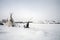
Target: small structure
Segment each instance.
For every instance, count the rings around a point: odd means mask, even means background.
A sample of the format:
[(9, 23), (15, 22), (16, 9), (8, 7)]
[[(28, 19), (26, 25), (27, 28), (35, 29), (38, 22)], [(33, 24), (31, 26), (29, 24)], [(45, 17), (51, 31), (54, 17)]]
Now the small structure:
[(26, 27), (24, 24), (24, 28), (29, 28), (29, 22), (27, 22)]

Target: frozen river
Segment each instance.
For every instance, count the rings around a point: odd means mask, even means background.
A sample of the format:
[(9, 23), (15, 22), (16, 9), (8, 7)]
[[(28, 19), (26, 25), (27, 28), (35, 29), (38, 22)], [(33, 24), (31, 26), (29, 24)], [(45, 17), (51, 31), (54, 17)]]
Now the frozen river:
[(60, 24), (30, 24), (30, 28), (18, 27), (12, 27), (0, 26), (0, 40), (60, 40)]

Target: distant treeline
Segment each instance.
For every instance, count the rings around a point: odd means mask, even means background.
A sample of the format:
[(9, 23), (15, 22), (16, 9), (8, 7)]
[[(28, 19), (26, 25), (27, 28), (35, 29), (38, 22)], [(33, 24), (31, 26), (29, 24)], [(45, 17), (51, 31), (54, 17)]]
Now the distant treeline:
[[(44, 24), (60, 24), (60, 21), (48, 20), (40, 21), (42, 20), (36, 22), (32, 21), (33, 22), (28, 21), (31, 23), (35, 23)], [(1, 22), (0, 20), (0, 25), (3, 25), (4, 22), (5, 24), (7, 20), (2, 20)], [(17, 23), (28, 23), (26, 22), (14, 22)]]

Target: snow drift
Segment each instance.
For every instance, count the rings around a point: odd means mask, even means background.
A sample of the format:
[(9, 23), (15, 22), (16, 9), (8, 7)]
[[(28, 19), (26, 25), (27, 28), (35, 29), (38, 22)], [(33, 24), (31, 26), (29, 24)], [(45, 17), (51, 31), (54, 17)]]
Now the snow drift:
[(10, 27), (0, 26), (0, 40), (60, 40), (60, 24), (32, 24), (31, 22), (30, 27), (31, 28), (24, 28), (23, 26), (19, 27)]

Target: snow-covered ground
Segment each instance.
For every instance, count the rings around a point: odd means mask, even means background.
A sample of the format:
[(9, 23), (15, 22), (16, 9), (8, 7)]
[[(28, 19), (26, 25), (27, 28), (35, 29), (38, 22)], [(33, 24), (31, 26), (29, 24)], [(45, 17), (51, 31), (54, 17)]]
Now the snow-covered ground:
[(23, 26), (17, 27), (12, 27), (0, 26), (0, 40), (60, 40), (60, 24), (35, 24), (31, 23), (30, 26), (30, 28), (24, 28)]

